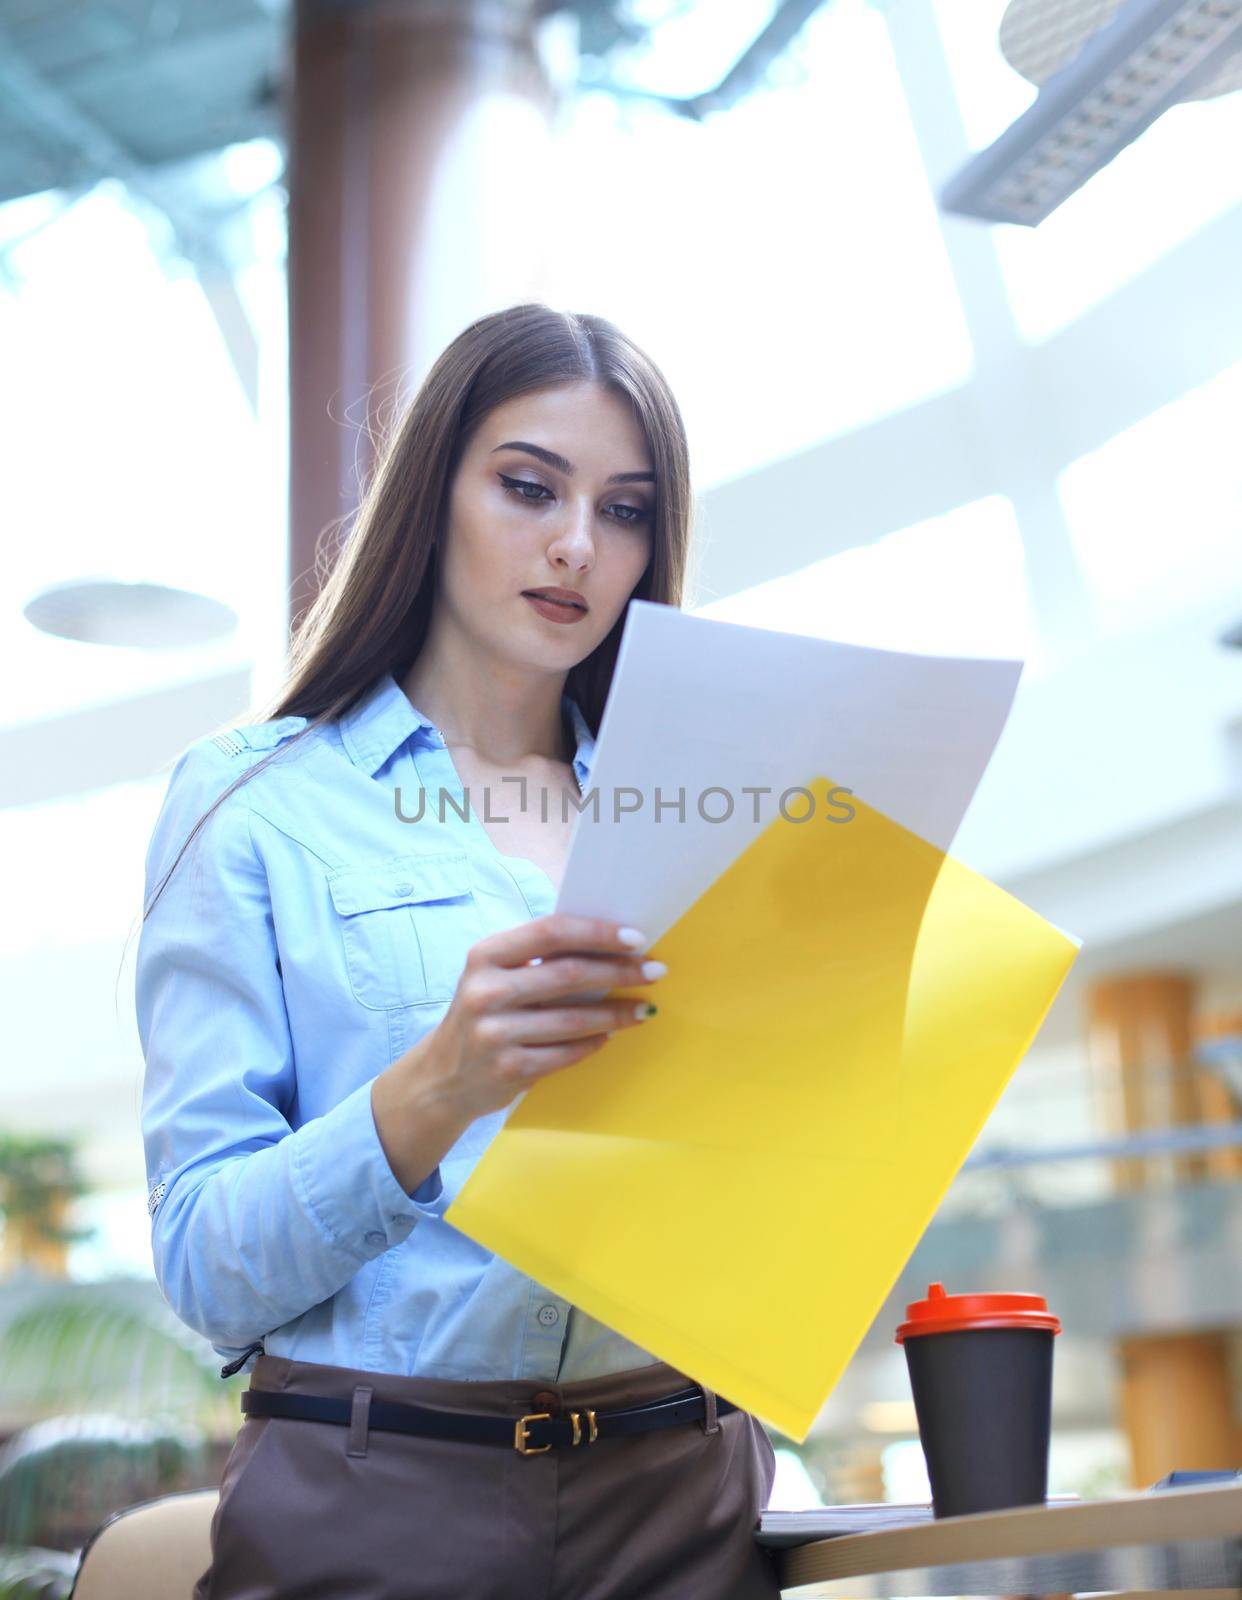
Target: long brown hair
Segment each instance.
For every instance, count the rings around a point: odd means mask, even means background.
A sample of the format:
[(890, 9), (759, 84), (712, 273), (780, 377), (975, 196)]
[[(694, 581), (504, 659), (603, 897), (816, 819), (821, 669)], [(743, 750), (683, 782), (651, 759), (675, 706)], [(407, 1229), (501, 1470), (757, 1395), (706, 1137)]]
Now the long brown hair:
[[(433, 600), (435, 547), (443, 535), (453, 476), (476, 428), (495, 407), (515, 396), (554, 385), (589, 379), (629, 398), (650, 451), (655, 475), (652, 555), (632, 597), (681, 607), (690, 545), (692, 504), (687, 443), (681, 414), (667, 382), (652, 360), (608, 320), (598, 316), (559, 311), (531, 301), (487, 315), (467, 326), (440, 355), (404, 412), (380, 437), (373, 467), (355, 515), (342, 527), (335, 557), (321, 545), (315, 560), (321, 587), (291, 639), (287, 677), (272, 702), (249, 719), (251, 724), (286, 716), (305, 716), (308, 725), (236, 779), (197, 821), (142, 915), (146, 920), (191, 841), (223, 800), (291, 744), (348, 710), (385, 670), (400, 679), (414, 663), (427, 637)], [(577, 701), (592, 732), (596, 733), (613, 677), (625, 610), (608, 636), (567, 674), (565, 690)]]

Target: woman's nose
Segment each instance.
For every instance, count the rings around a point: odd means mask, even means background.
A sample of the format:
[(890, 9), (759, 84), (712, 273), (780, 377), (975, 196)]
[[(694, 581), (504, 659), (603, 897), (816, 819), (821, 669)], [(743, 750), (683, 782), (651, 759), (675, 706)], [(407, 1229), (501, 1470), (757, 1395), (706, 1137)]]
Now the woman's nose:
[(576, 566), (590, 565), (594, 554), (593, 509), (588, 506), (581, 508), (572, 508), (567, 512), (566, 525), (557, 532), (550, 554), (562, 556)]

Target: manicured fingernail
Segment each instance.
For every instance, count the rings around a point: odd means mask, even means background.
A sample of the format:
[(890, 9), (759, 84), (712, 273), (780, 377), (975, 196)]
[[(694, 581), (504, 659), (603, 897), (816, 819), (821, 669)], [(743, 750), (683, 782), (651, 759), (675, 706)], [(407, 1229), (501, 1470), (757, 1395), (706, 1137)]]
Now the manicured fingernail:
[(635, 1009), (635, 1017), (639, 1020), (644, 1020), (650, 1016), (655, 1014), (658, 1008), (653, 1004), (646, 1002), (642, 1002), (637, 1005)]
[(649, 960), (642, 964), (641, 971), (643, 978), (647, 980), (657, 979), (667, 974), (668, 968), (666, 964), (657, 960)]
[(628, 927), (623, 927), (618, 930), (618, 939), (624, 944), (632, 948), (645, 947), (649, 942), (646, 934), (636, 928)]

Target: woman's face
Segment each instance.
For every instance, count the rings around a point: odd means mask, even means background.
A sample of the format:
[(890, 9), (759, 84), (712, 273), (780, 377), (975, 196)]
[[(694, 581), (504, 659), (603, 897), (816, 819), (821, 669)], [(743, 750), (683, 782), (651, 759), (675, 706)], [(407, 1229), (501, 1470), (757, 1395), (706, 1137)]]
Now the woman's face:
[[(468, 636), (496, 656), (517, 665), (564, 672), (589, 655), (610, 632), (646, 568), (652, 551), (655, 494), (651, 456), (628, 401), (600, 384), (577, 381), (518, 397), (495, 408), (480, 424), (461, 459), (451, 490), (445, 548), (441, 548), (438, 603)], [(545, 587), (571, 591), (587, 609), (556, 610), (552, 621), (524, 593)]]

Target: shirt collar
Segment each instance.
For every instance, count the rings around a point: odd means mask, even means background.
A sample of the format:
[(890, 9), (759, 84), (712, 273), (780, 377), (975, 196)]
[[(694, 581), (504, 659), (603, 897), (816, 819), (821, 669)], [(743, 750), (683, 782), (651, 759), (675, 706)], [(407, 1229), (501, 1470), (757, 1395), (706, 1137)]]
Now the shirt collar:
[[(370, 776), (374, 775), (401, 744), (422, 729), (435, 732), (433, 723), (415, 708), (390, 671), (386, 671), (339, 720), (342, 740), (351, 759)], [(593, 760), (596, 741), (576, 700), (566, 692), (562, 697), (562, 708), (568, 712), (576, 746), (573, 764), (580, 786), (585, 790)]]

